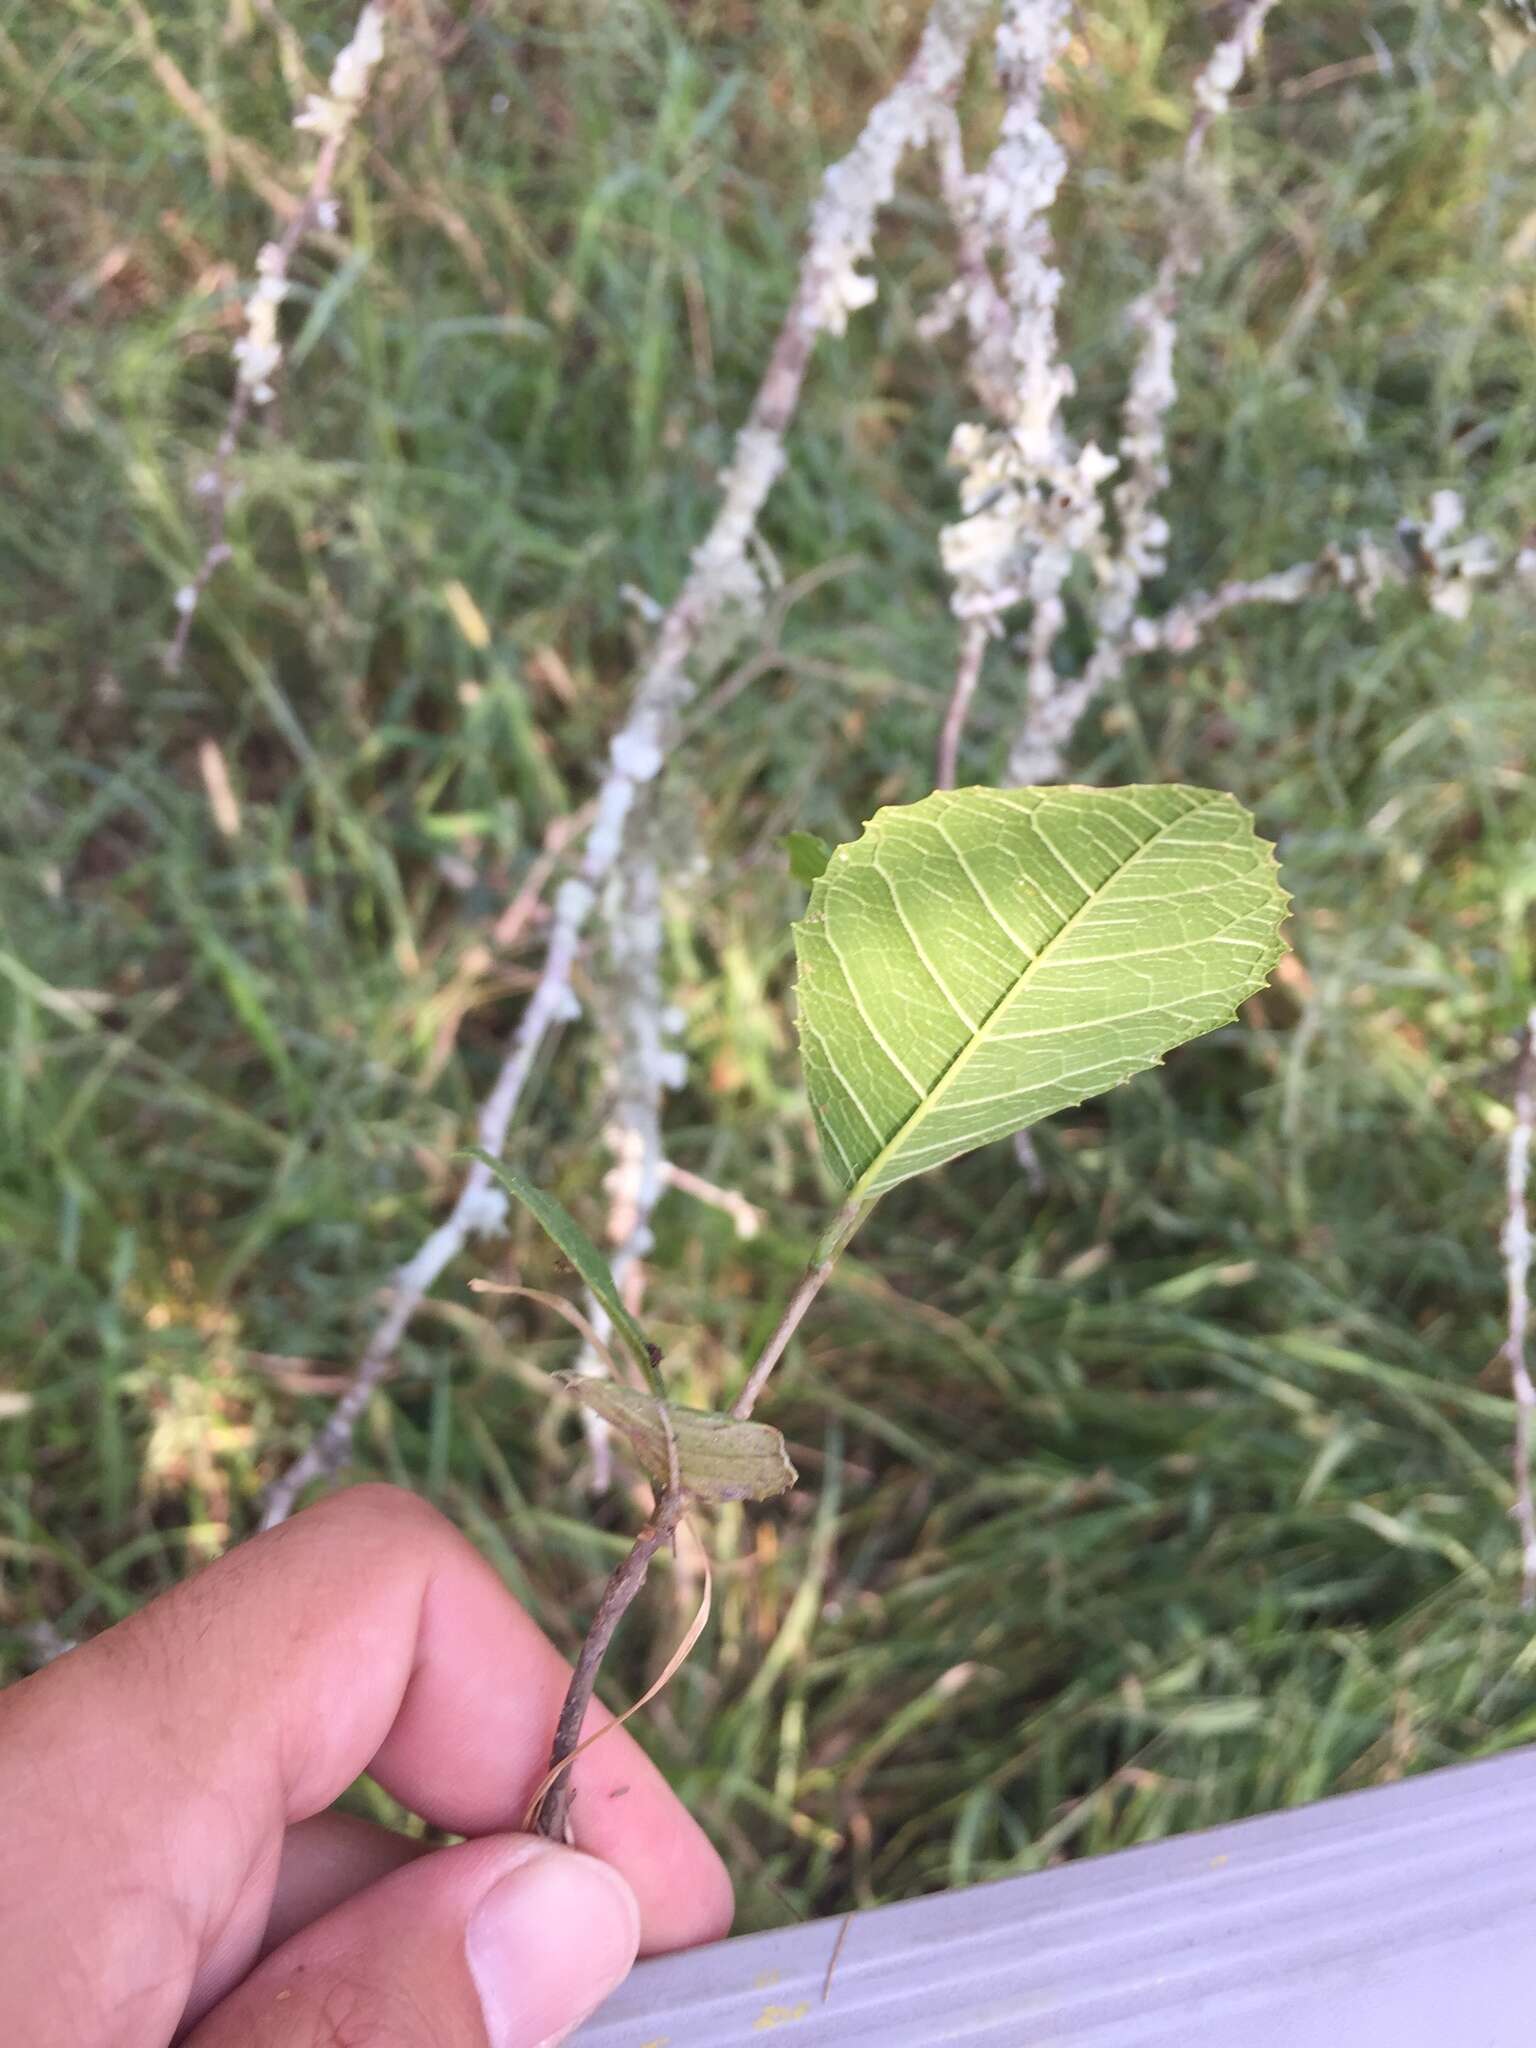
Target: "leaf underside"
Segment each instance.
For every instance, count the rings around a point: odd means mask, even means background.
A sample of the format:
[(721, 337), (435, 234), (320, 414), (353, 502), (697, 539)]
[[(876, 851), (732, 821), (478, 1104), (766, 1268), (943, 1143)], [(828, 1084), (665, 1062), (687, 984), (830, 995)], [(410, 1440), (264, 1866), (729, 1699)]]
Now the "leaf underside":
[(828, 1167), (853, 1200), (869, 1201), (903, 1180), (1096, 1094), (1157, 1063), (1167, 1050), (1230, 1020), (1241, 1002), (1262, 987), (1284, 949), (1279, 930), (1287, 907), (1270, 845), (1256, 837), (1250, 817), (1230, 795), (1173, 785), (937, 792), (910, 806), (880, 810), (859, 839), (836, 850), (795, 930), (802, 1060)]
[[(787, 1490), (797, 1477), (780, 1432), (772, 1426), (669, 1404), (665, 1405), (677, 1453), (679, 1474), (686, 1489), (700, 1499), (717, 1503), (770, 1498)], [(655, 1396), (599, 1379), (565, 1373), (558, 1382), (581, 1403), (607, 1420), (621, 1434), (639, 1465), (659, 1485), (669, 1479), (667, 1432), (659, 1411), (663, 1405)]]

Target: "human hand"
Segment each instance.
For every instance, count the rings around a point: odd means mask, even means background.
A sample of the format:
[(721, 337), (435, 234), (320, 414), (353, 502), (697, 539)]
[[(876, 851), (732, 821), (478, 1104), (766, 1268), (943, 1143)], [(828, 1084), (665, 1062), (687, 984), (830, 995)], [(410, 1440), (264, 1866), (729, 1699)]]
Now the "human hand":
[[(584, 1854), (514, 1832), (542, 1772), (569, 1670), (482, 1558), (431, 1508), (405, 1492), (368, 1485), (339, 1494), (243, 1546), (118, 1626), (0, 1696), (0, 2036), (12, 2048), (435, 2048), (543, 2048), (563, 2038), (627, 1973), (636, 1951), (674, 1948), (720, 1936), (730, 1921), (730, 1886), (715, 1851), (629, 1736), (620, 1729), (578, 1760), (573, 1821)], [(412, 1811), (469, 1841), (431, 1852), (389, 1831), (323, 1811), (364, 1770)]]

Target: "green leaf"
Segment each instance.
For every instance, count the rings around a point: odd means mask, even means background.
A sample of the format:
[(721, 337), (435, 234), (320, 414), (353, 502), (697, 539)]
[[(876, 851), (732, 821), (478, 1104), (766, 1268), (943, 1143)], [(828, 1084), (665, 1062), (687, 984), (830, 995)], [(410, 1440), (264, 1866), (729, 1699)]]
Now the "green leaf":
[(832, 849), (817, 835), (801, 830), (794, 830), (787, 835), (784, 842), (793, 879), (808, 887), (812, 885), (821, 877), (831, 857)]
[(1159, 1061), (1166, 1051), (1231, 1019), (1239, 1003), (1263, 985), (1284, 949), (1279, 929), (1287, 907), (1270, 845), (1256, 838), (1250, 818), (1231, 796), (1185, 786), (1150, 786), (1108, 790), (1064, 788), (938, 792), (910, 806), (880, 810), (857, 842), (838, 848), (795, 929), (803, 1064), (825, 1158), (853, 1202), (867, 1202), (911, 1176), (1100, 1092)]
[(622, 1435), (643, 1471), (660, 1485), (669, 1481), (668, 1433), (660, 1412), (664, 1406), (677, 1452), (679, 1474), (686, 1489), (704, 1501), (719, 1502), (768, 1499), (785, 1491), (797, 1479), (780, 1432), (768, 1425), (660, 1402), (655, 1396), (605, 1380), (574, 1374), (556, 1375), (559, 1384), (585, 1406), (603, 1417)]
[(654, 1378), (659, 1355), (623, 1303), (606, 1259), (562, 1204), (481, 1148), (473, 1148), (471, 1155), (488, 1168), (503, 1188), (529, 1211), (583, 1279), (637, 1359), (646, 1376)]

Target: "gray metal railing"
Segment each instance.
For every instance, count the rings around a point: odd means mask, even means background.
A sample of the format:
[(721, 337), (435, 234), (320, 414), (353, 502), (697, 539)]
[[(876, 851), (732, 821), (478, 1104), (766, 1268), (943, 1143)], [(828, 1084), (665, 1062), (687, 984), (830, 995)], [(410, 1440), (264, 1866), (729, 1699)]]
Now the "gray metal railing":
[(789, 2048), (843, 2044), (911, 2048), (952, 2041), (1012, 2048), (1528, 2048), (1536, 2039), (1536, 1750), (1436, 1772), (1421, 1778), (1032, 1875), (725, 1943), (644, 1964), (575, 2038), (582, 2048), (738, 2048), (769, 2037)]

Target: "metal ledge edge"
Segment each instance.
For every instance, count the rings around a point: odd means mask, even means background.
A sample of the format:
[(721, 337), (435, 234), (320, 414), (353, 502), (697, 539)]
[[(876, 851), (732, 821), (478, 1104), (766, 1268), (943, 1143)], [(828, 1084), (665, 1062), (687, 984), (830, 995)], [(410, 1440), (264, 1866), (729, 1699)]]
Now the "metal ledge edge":
[(822, 2048), (829, 2043), (914, 2048), (949, 2042), (1012, 2048), (1529, 2048), (1536, 2036), (1536, 1749), (1026, 1876), (646, 1961), (573, 2039), (582, 2048), (744, 2048), (772, 2036), (775, 2048)]

